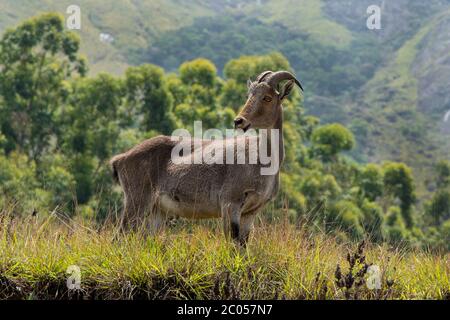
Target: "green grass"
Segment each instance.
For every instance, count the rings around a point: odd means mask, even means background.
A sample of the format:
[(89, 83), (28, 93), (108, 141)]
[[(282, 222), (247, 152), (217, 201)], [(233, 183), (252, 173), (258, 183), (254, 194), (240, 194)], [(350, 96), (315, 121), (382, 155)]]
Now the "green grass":
[[(444, 299), (450, 297), (450, 274), (449, 254), (442, 255), (390, 248), (386, 245), (367, 244), (363, 251), (358, 253), (354, 243), (339, 243), (334, 237), (318, 234), (314, 235), (283, 221), (272, 225), (259, 223), (247, 248), (240, 248), (225, 240), (220, 227), (215, 223), (185, 223), (170, 228), (156, 237), (146, 236), (141, 233), (123, 234), (115, 227), (94, 228), (86, 223), (75, 221), (63, 221), (53, 215), (42, 222), (33, 218), (12, 220), (3, 216), (0, 229), (0, 299), (66, 299), (70, 298), (119, 299), (269, 299), (277, 298), (290, 299)], [(339, 263), (344, 279), (349, 277), (347, 253), (360, 254), (360, 263), (356, 263), (351, 276), (358, 280), (357, 272), (365, 263), (378, 265), (382, 272), (382, 289), (369, 291), (364, 284), (360, 286), (353, 284), (347, 289), (337, 282), (336, 267)], [(78, 265), (81, 271), (81, 291), (69, 291), (66, 286), (67, 276), (66, 271), (69, 265)], [(368, 275), (363, 272), (360, 278), (366, 279)]]

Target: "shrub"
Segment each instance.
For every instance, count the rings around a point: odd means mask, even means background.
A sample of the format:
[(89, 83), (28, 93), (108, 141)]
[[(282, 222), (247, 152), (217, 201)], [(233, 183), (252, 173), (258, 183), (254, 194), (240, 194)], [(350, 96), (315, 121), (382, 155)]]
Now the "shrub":
[(383, 174), (381, 169), (378, 165), (374, 164), (367, 164), (361, 172), (358, 183), (362, 193), (363, 197), (367, 198), (368, 200), (373, 201), (378, 197), (382, 195), (383, 189)]
[(346, 128), (340, 124), (336, 124), (323, 125), (314, 130), (312, 136), (313, 148), (314, 152), (320, 156), (326, 161), (335, 160), (338, 153), (342, 151), (347, 151), (352, 149), (355, 143), (354, 135)]
[(352, 202), (347, 200), (341, 200), (331, 206), (327, 211), (327, 215), (326, 219), (328, 223), (334, 229), (338, 228), (342, 228), (346, 232), (354, 239), (358, 239), (362, 237), (364, 233), (364, 230), (361, 224), (361, 221), (363, 217), (361, 210)]
[(382, 235), (383, 219), (383, 211), (381, 207), (377, 203), (366, 200), (364, 200), (361, 210), (363, 214), (363, 219), (362, 223), (365, 231), (369, 234), (373, 241), (381, 241), (383, 237)]
[(426, 212), (428, 216), (432, 219), (432, 224), (438, 225), (444, 221), (450, 218), (450, 190), (437, 190), (430, 202), (428, 203)]

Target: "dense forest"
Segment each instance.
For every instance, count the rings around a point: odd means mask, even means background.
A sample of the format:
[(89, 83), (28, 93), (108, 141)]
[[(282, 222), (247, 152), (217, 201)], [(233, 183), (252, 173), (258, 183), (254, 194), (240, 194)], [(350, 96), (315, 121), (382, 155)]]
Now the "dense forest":
[[(85, 218), (102, 223), (107, 217), (121, 211), (121, 190), (114, 185), (107, 162), (113, 155), (124, 151), (145, 139), (160, 134), (170, 134), (176, 128), (192, 128), (194, 120), (202, 120), (204, 128), (230, 128), (235, 114), (245, 101), (247, 80), (265, 70), (294, 69), (302, 58), (288, 54), (296, 51), (275, 33), (273, 41), (280, 40), (287, 49), (258, 56), (243, 56), (227, 61), (229, 55), (224, 54), (218, 64), (220, 72), (213, 62), (204, 58), (189, 56), (178, 67), (175, 59), (165, 66), (170, 72), (151, 64), (129, 67), (121, 77), (103, 73), (88, 77), (88, 61), (79, 53), (80, 41), (76, 34), (65, 29), (63, 18), (57, 14), (44, 14), (28, 20), (4, 33), (0, 42), (0, 211), (18, 216), (58, 214)], [(293, 223), (333, 234), (344, 240), (369, 238), (376, 242), (384, 241), (418, 247), (430, 247), (450, 250), (450, 162), (437, 159), (430, 160), (434, 189), (429, 200), (417, 197), (418, 182), (411, 168), (403, 162), (382, 161), (377, 163), (356, 162), (351, 150), (359, 143), (364, 143), (361, 137), (355, 138), (354, 130), (337, 123), (322, 123), (320, 118), (305, 114), (304, 99), (297, 91), (284, 105), (285, 121), (286, 157), (281, 176), (282, 190), (274, 204), (267, 208), (263, 218), (269, 221), (286, 217)], [(310, 81), (317, 86), (315, 90), (338, 91), (340, 86), (320, 85), (321, 77), (309, 69), (299, 73), (308, 91)], [(305, 37), (300, 44), (317, 47), (320, 54), (312, 57), (319, 60), (328, 51)], [(162, 52), (170, 57), (172, 51), (170, 41), (161, 39)], [(342, 72), (356, 72), (346, 67), (329, 76), (340, 78)], [(342, 54), (342, 64), (351, 64), (345, 50)], [(221, 25), (235, 22), (217, 20), (206, 22)], [(360, 72), (362, 78), (373, 72), (369, 66), (366, 72)], [(173, 41), (187, 39), (182, 33), (179, 38), (174, 36)], [(244, 18), (235, 23), (248, 23)], [(200, 57), (201, 50), (192, 54)], [(156, 58), (162, 53), (153, 52)]]

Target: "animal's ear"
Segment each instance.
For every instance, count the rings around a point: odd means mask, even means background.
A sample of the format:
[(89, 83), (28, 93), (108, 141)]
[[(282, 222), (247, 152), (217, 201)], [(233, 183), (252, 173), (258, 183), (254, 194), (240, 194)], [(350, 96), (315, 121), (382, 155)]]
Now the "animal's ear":
[(251, 87), (252, 83), (251, 79), (248, 79), (247, 82), (247, 88), (249, 89)]
[(294, 86), (294, 80), (288, 80), (285, 85), (281, 88), (280, 95), (279, 93), (280, 100), (283, 100), (285, 97), (289, 95), (291, 91)]

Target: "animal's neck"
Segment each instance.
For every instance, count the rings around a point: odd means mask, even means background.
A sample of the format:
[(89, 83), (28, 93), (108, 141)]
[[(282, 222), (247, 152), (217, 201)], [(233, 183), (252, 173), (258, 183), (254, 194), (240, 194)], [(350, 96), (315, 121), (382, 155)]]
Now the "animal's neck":
[[(285, 154), (284, 149), (283, 128), (283, 115), (282, 108), (280, 108), (280, 111), (277, 116), (277, 120), (272, 128), (273, 129), (279, 130), (278, 141), (274, 142), (278, 144), (278, 148), (280, 164), (280, 166), (283, 162)], [(272, 136), (269, 132), (269, 139), (270, 145), (272, 142)]]

